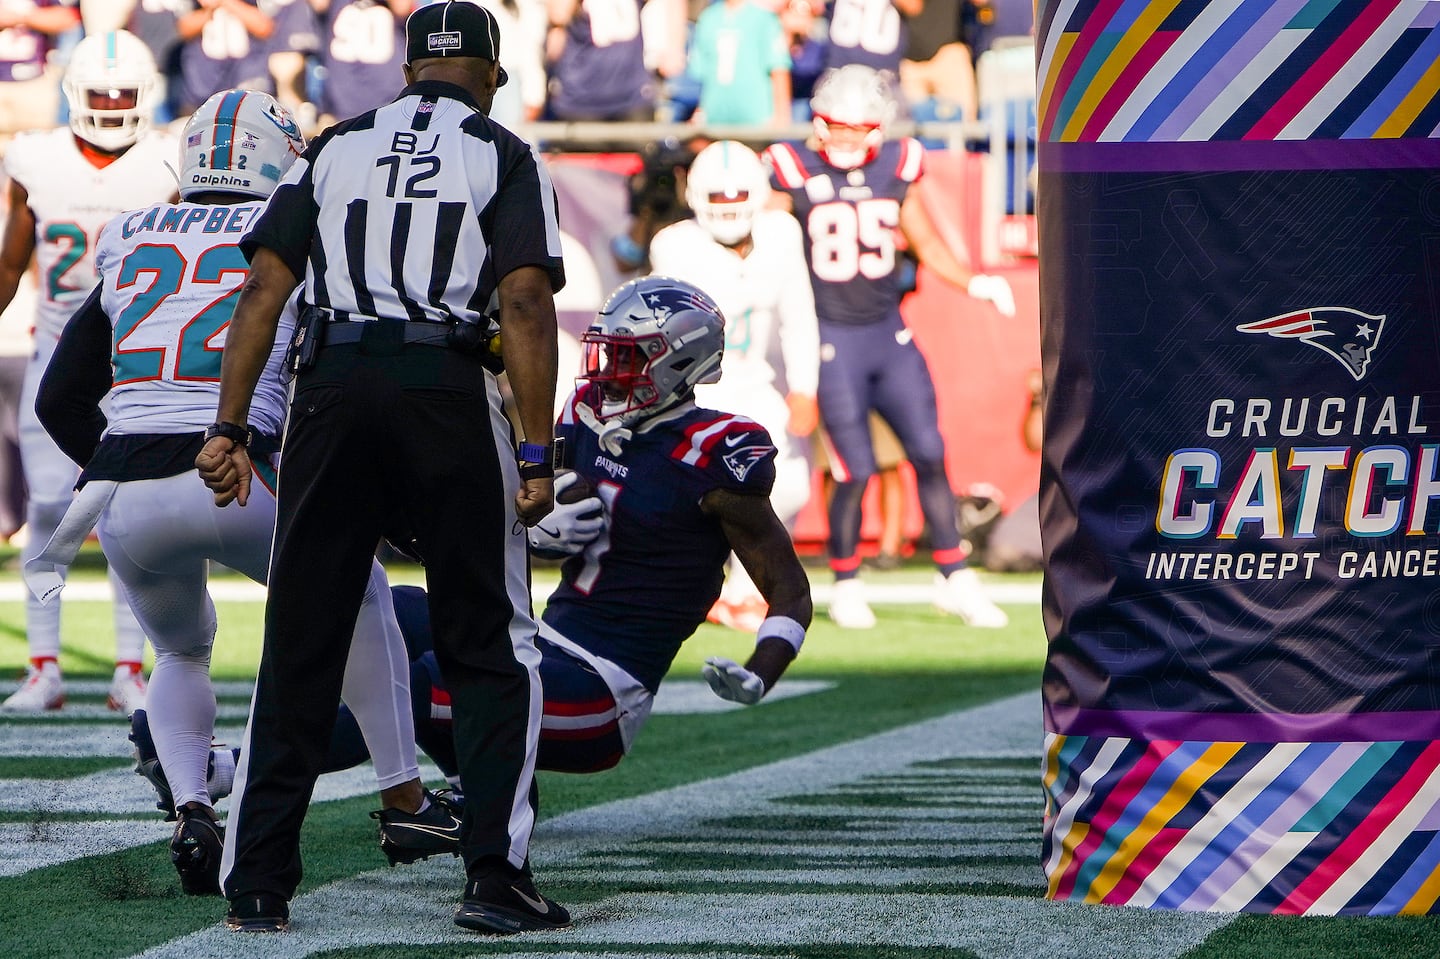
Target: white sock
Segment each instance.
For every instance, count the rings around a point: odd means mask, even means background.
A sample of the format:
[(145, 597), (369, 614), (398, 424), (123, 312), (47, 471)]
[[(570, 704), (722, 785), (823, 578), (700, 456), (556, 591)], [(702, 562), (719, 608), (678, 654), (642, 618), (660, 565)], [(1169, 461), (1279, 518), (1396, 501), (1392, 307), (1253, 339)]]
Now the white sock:
[(216, 699), (210, 682), (208, 657), (201, 659), (158, 651), (155, 667), (151, 677), (147, 716), (158, 757), (166, 775), (177, 808), (187, 802), (198, 802), (206, 806), (213, 806), (206, 784), (216, 710)]
[(218, 801), (231, 793), (236, 769), (235, 753), (227, 746), (220, 746), (210, 749), (210, 771), (206, 785), (212, 801)]
[(382, 569), (377, 562), (372, 568), (353, 636), (342, 688), (342, 699), (354, 715), (372, 759), (379, 789), (387, 789), (417, 778), (419, 774), (409, 690), (409, 662), (402, 635), (396, 623), (391, 594)]

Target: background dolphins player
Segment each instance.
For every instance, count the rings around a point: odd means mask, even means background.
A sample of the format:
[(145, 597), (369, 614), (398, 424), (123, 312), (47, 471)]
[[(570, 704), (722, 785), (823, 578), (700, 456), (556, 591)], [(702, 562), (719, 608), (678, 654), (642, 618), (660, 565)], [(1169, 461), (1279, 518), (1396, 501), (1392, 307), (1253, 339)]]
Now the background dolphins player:
[[(726, 347), (721, 381), (696, 387), (699, 403), (750, 416), (765, 427), (777, 448), (772, 506), (788, 528), (811, 497), (811, 469), (805, 446), (819, 419), (815, 396), (819, 362), (819, 341), (814, 304), (799, 225), (791, 214), (765, 207), (771, 193), (767, 169), (753, 151), (737, 141), (719, 141), (699, 152), (686, 177), (686, 201), (694, 215), (660, 230), (651, 243), (650, 256), (654, 273), (687, 280), (712, 296), (726, 318)], [(754, 631), (765, 617), (765, 602), (741, 564), (733, 562), (711, 619), (748, 631)]]
[(844, 628), (873, 628), (875, 621), (858, 578), (862, 497), (877, 467), (867, 419), (872, 408), (892, 427), (915, 471), (921, 509), (930, 533), (938, 575), (935, 605), (978, 627), (1004, 627), (1008, 617), (984, 595), (977, 577), (967, 568), (956, 521), (955, 499), (946, 471), (944, 439), (939, 431), (935, 392), (929, 368), (901, 318), (895, 232), (902, 234), (921, 263), (974, 298), (992, 301), (1003, 315), (1014, 315), (1013, 293), (1004, 278), (974, 273), (957, 260), (933, 225), (918, 193), (909, 188), (923, 175), (923, 148), (915, 139), (885, 140), (884, 131), (898, 109), (885, 76), (868, 66), (853, 63), (823, 75), (811, 99), (816, 145), (780, 143), (765, 151), (774, 184), (788, 200), (804, 232), (822, 344), (818, 397), (836, 488), (829, 507), (829, 553), (836, 580), (829, 611), (833, 622)]
[[(541, 619), (539, 638), (544, 705), (537, 767), (581, 774), (612, 768), (627, 754), (650, 711), (653, 697), (681, 645), (703, 622), (721, 587), (726, 559), (733, 549), (752, 574), (771, 610), (757, 631), (757, 646), (744, 665), (716, 656), (706, 661), (704, 676), (719, 697), (747, 705), (757, 703), (775, 684), (798, 652), (812, 616), (809, 584), (789, 537), (770, 505), (774, 450), (766, 431), (752, 420), (695, 406), (694, 386), (717, 379), (724, 345), (724, 319), (704, 292), (682, 281), (654, 276), (628, 282), (613, 293), (583, 337), (585, 360), (577, 391), (568, 399), (556, 430), (573, 450), (574, 472), (559, 474), (556, 509), (529, 533), (533, 553), (567, 560)], [(412, 659), (412, 698), (419, 744), (450, 777), (455, 767), (448, 726), (448, 696), (430, 651), (428, 609), (421, 589), (394, 587), (395, 607)], [(360, 762), (365, 757), (350, 717), (342, 710), (326, 763), (327, 771)]]
[[(208, 671), (217, 618), (206, 585), (212, 559), (263, 583), (267, 577), (275, 517), (273, 458), (285, 418), (288, 391), (281, 370), (288, 335), (278, 338), (251, 410), (252, 450), (261, 478), (245, 511), (221, 510), (194, 474), (193, 464), (215, 410), (225, 330), (249, 267), (237, 244), (305, 143), (291, 114), (268, 94), (235, 89), (211, 97), (191, 118), (184, 131), (179, 204), (156, 204), (112, 219), (100, 235), (95, 259), (102, 283), (67, 326), (40, 389), (39, 413), (61, 447), (84, 467), (81, 491), (64, 524), (76, 548), (89, 522), (71, 523), (74, 514), (97, 516), (100, 542), (157, 651), (146, 711), (135, 713), (164, 768), (177, 823), (171, 843), (171, 856), (187, 894), (218, 894), (222, 838), (211, 790), (226, 791), (229, 753), (210, 754), (217, 703)], [(458, 841), (458, 822), (445, 803), (430, 804), (420, 785), (408, 702), (408, 669), (384, 571), (375, 562), (355, 630), (344, 693), (373, 747), (383, 803), (406, 807), (387, 811), (407, 823), (416, 819)], [(27, 581), (36, 584), (44, 559), (27, 565)], [(293, 303), (282, 322), (294, 327)]]
[[(0, 311), (9, 304), (33, 253), (38, 258), (41, 286), (35, 329), (35, 350), (26, 371), (19, 416), (22, 463), (30, 496), (27, 511), (28, 538), (21, 560), (32, 560), (46, 544), (72, 499), (76, 467), (52, 442), (33, 414), (36, 392), (64, 325), (97, 283), (93, 256), (99, 231), (110, 218), (129, 208), (173, 197), (176, 183), (169, 167), (178, 149), (172, 137), (149, 130), (158, 74), (147, 46), (128, 32), (116, 31), (88, 36), (75, 47), (62, 86), (70, 111), (70, 127), (17, 135), (5, 153), (5, 168), (10, 177), (10, 214), (0, 251)], [(57, 658), (60, 650), (60, 603), (43, 606), (26, 596), (26, 626), (31, 664), (25, 684), (2, 704), (5, 710), (32, 711), (59, 708), (66, 697)], [(116, 668), (109, 695), (109, 706), (128, 713), (144, 702), (145, 684), (141, 668), (144, 639), (118, 588), (115, 592)]]

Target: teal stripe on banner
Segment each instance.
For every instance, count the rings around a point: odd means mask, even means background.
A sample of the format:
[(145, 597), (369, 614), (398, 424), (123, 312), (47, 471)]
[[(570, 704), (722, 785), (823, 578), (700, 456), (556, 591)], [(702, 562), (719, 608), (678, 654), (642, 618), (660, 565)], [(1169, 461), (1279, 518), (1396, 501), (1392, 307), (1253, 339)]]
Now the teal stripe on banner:
[(1401, 746), (1401, 742), (1382, 742), (1374, 745), (1347, 770), (1315, 805), (1291, 827), (1291, 832), (1318, 832), (1327, 827), (1334, 819), (1374, 777), (1375, 773), (1390, 759)]

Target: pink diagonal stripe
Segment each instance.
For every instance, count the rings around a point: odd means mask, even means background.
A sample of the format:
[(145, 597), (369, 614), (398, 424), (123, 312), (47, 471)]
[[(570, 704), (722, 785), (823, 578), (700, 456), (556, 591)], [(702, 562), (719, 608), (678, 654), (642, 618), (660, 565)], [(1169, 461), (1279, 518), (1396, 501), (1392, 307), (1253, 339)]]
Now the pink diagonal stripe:
[(1093, 48), (1096, 41), (1121, 7), (1123, 0), (1102, 0), (1089, 16), (1062, 66), (1053, 88), (1051, 108), (1040, 133), (1040, 139), (1049, 140), (1057, 117), (1070, 85), (1079, 69)]
[(1110, 89), (1106, 93), (1077, 138), (1081, 141), (1097, 141), (1111, 119), (1153, 67), (1158, 60), (1181, 35), (1177, 30), (1153, 33), (1145, 42), (1128, 65), (1121, 72)]
[(1299, 112), (1344, 66), (1355, 53), (1397, 6), (1400, 0), (1369, 0), (1354, 21), (1275, 104), (1244, 136), (1243, 140), (1272, 140)]
[(1163, 828), (1155, 836), (1128, 864), (1122, 877), (1111, 891), (1101, 901), (1106, 904), (1125, 905), (1163, 859), (1188, 835), (1189, 830), (1176, 828)]
[(1073, 892), (1078, 873), (1087, 859), (1103, 843), (1107, 831), (1128, 808), (1135, 797), (1146, 785), (1156, 770), (1182, 743), (1178, 741), (1151, 742), (1148, 749), (1114, 786), (1089, 824), (1091, 828), (1086, 836), (1074, 850), (1067, 869), (1056, 886), (1055, 899), (1068, 899)]
[(1361, 858), (1380, 835), (1384, 833), (1415, 796), (1424, 782), (1440, 764), (1440, 742), (1432, 742), (1363, 820), (1294, 890), (1276, 909), (1277, 913), (1302, 914), (1337, 879), (1342, 876)]

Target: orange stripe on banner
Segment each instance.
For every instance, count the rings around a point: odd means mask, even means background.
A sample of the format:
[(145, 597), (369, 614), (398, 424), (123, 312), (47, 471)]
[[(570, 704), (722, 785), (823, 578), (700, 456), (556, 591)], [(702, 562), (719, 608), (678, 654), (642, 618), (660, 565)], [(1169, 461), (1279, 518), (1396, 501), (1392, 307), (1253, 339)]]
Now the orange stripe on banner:
[(1079, 37), (1079, 33), (1064, 33), (1059, 39), (1039, 96), (1037, 116), (1040, 118), (1040, 122), (1043, 127), (1050, 112), (1050, 104), (1057, 80)]
[(1431, 913), (1440, 897), (1440, 866), (1437, 866), (1398, 912), (1403, 915), (1425, 915)]
[(1401, 138), (1416, 120), (1424, 108), (1429, 105), (1440, 91), (1440, 61), (1433, 64), (1422, 76), (1416, 85), (1397, 106), (1390, 116), (1377, 128), (1375, 138)]
[(1085, 893), (1085, 902), (1100, 903), (1111, 892), (1151, 842), (1207, 781), (1239, 752), (1243, 743), (1215, 743), (1205, 750), (1200, 757), (1182, 772), (1161, 800), (1147, 811), (1138, 825), (1124, 838)]
[(1142, 52), (1165, 19), (1178, 6), (1179, 0), (1164, 0), (1164, 2), (1150, 2), (1129, 28), (1099, 68), (1066, 124), (1059, 139), (1069, 142), (1077, 139), (1106, 94), (1115, 87), (1122, 74)]
[(1072, 868), (1078, 868), (1077, 851), (1085, 842), (1090, 833), (1089, 823), (1079, 823), (1060, 837), (1062, 852), (1060, 860), (1049, 878), (1047, 897), (1051, 899), (1060, 898), (1060, 886), (1063, 879), (1073, 884), (1074, 877), (1068, 875)]

